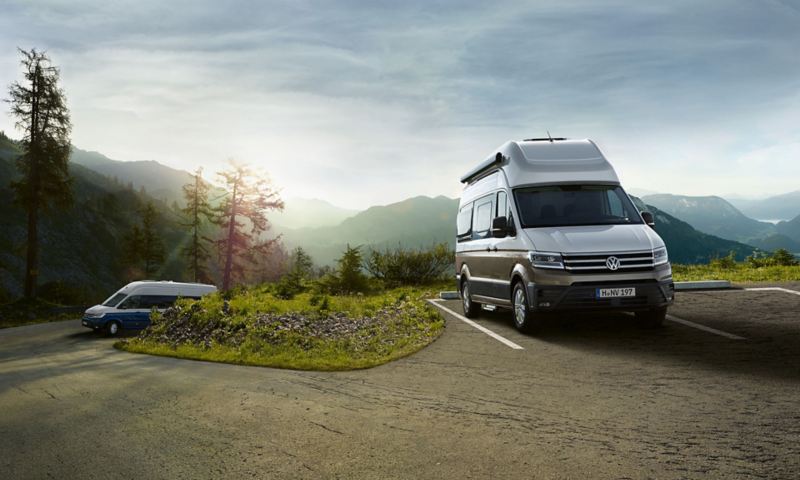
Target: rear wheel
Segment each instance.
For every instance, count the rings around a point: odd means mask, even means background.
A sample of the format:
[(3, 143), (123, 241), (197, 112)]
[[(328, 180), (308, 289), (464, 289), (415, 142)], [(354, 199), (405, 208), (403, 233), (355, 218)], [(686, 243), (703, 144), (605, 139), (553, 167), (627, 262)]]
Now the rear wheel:
[(514, 322), (516, 329), (522, 332), (535, 333), (541, 328), (541, 322), (536, 317), (529, 307), (526, 288), (523, 283), (519, 281), (515, 283), (512, 293), (512, 302)]
[(121, 324), (117, 321), (112, 321), (108, 322), (105, 329), (107, 335), (112, 337), (116, 336), (120, 333), (121, 329)]
[(463, 304), (464, 315), (469, 318), (473, 318), (477, 316), (480, 309), (480, 305), (473, 301), (472, 301), (468, 279), (462, 282), (461, 290), (462, 306)]
[(638, 312), (635, 313), (636, 318), (640, 325), (645, 328), (658, 328), (663, 326), (667, 312), (667, 307), (662, 307), (656, 309)]

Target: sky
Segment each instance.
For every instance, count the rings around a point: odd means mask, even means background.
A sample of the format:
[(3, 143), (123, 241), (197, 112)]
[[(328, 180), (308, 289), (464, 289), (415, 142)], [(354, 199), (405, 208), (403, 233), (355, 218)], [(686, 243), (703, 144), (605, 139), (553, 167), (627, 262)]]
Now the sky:
[[(0, 0), (0, 84), (5, 87), (22, 77), (16, 47), (44, 49), (60, 69), (73, 123), (72, 142), (81, 149), (98, 151), (117, 160), (153, 160), (188, 171), (202, 166), (210, 179), (231, 157), (266, 171), (285, 197), (321, 198), (344, 207), (360, 209), (420, 195), (460, 195), (459, 177), (508, 140), (552, 135), (595, 140), (614, 165), (624, 185), (631, 189), (697, 195), (759, 197), (800, 189), (800, 2), (780, 1), (627, 2), (573, 1), (544, 2), (356, 1), (254, 1), (54, 0), (30, 1)], [(18, 139), (6, 104), (1, 104), (0, 129)]]

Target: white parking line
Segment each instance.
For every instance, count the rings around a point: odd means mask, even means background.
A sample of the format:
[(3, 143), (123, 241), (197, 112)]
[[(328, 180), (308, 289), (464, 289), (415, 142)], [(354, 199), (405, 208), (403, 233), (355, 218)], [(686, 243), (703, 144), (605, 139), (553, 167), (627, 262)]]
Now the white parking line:
[(800, 295), (800, 291), (793, 290), (780, 287), (758, 287), (756, 288), (745, 288), (746, 291), (778, 291), (796, 295)]
[(694, 328), (731, 339), (738, 340), (746, 340), (746, 338), (733, 334), (719, 330), (696, 323), (671, 315), (667, 315), (666, 319), (670, 321)]
[(517, 344), (480, 325), (469, 319), (444, 306), (439, 304), (440, 300), (431, 299), (427, 301), (434, 306), (454, 316), (460, 320), (475, 328), (511, 348), (518, 350), (523, 350), (524, 348)]

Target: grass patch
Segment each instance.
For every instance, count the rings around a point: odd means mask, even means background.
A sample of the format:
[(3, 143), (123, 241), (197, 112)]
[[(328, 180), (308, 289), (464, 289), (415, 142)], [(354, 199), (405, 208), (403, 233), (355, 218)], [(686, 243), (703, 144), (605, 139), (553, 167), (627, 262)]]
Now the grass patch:
[(443, 332), (444, 320), (424, 299), (436, 296), (437, 289), (401, 288), (365, 295), (325, 295), (305, 292), (290, 299), (280, 299), (269, 285), (237, 291), (227, 302), (219, 293), (195, 302), (182, 300), (172, 309), (162, 314), (152, 314), (152, 325), (135, 337), (117, 342), (114, 346), (125, 351), (197, 360), (304, 370), (347, 370), (373, 367), (412, 354), (435, 340)]
[(677, 281), (727, 280), (733, 282), (775, 282), (800, 281), (800, 266), (783, 266), (779, 265), (763, 266), (753, 266), (745, 262), (740, 262), (735, 264), (725, 265), (714, 264), (698, 265), (684, 265), (676, 264), (672, 265), (673, 279)]

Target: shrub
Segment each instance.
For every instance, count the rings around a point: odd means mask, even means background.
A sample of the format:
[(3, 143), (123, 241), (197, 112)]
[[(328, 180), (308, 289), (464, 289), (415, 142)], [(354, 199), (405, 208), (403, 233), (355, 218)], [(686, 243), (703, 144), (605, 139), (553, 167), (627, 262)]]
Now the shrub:
[(326, 293), (339, 294), (359, 293), (366, 292), (369, 288), (369, 284), (367, 276), (363, 272), (361, 267), (362, 261), (362, 255), (360, 250), (361, 246), (352, 247), (348, 244), (346, 249), (342, 256), (337, 261), (337, 269), (322, 276), (316, 283), (319, 290)]
[(406, 250), (399, 248), (392, 250), (387, 249), (383, 251), (375, 250), (371, 251), (365, 262), (365, 267), (372, 276), (383, 281), (389, 287), (408, 285), (429, 284), (443, 279), (447, 271), (453, 267), (454, 253), (446, 243), (441, 243), (427, 249), (413, 250)]
[(715, 258), (710, 261), (710, 265), (715, 268), (726, 270), (735, 269), (736, 265), (735, 251), (730, 251), (728, 255), (724, 257), (719, 258)]
[(756, 251), (751, 255), (746, 258), (747, 264), (752, 267), (757, 268), (773, 266), (796, 266), (800, 263), (794, 255), (783, 248), (777, 250), (770, 255), (760, 251)]
[(791, 253), (785, 249), (781, 248), (774, 251), (771, 257), (774, 265), (783, 266), (796, 266), (800, 264), (795, 256)]
[(42, 284), (38, 287), (37, 292), (38, 296), (44, 300), (57, 304), (66, 305), (78, 305), (91, 304), (91, 296), (82, 288), (78, 287), (73, 284), (61, 281), (53, 281)]
[(295, 295), (305, 292), (308, 288), (307, 283), (314, 273), (314, 267), (312, 258), (299, 246), (292, 252), (290, 263), (290, 270), (276, 283), (274, 292), (277, 297), (284, 299), (292, 299)]

